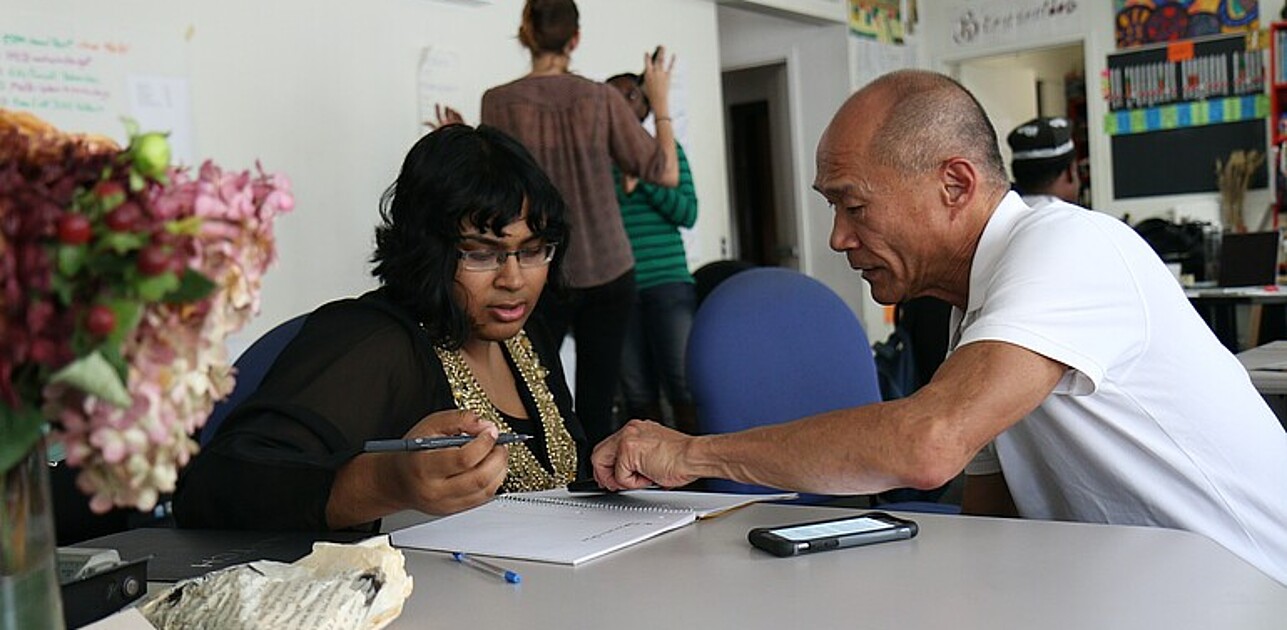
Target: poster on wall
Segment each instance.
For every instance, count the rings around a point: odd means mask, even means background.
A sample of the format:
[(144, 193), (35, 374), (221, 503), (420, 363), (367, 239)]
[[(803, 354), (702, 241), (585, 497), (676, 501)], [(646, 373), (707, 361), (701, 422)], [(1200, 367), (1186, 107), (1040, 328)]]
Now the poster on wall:
[(191, 164), (195, 155), (190, 108), (185, 41), (180, 33), (133, 26), (82, 23), (45, 15), (17, 13), (5, 15), (5, 24), (0, 27), (0, 108), (27, 111), (66, 131), (101, 134), (123, 144), (126, 140), (122, 117), (133, 118), (143, 130), (168, 131), (171, 148), (177, 162)]
[(1116, 41), (1119, 49), (1155, 43), (1189, 39), (1197, 37), (1258, 30), (1258, 0), (1191, 0), (1184, 2), (1169, 0), (1114, 0)]
[(858, 37), (888, 44), (903, 44), (904, 36), (900, 0), (849, 0), (849, 16), (848, 21), (850, 32)]

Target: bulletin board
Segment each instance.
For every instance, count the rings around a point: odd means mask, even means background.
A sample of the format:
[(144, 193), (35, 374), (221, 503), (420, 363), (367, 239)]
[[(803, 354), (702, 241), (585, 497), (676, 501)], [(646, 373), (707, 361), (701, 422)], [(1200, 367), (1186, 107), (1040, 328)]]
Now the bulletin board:
[[(1257, 40), (1237, 33), (1144, 47), (1108, 55), (1104, 86), (1109, 111), (1104, 118), (1104, 132), (1111, 137), (1114, 197), (1118, 199), (1218, 191), (1214, 163), (1227, 159), (1233, 150), (1267, 150), (1268, 142), (1265, 124), (1269, 105), (1264, 91), (1268, 74), (1263, 51)], [(1250, 187), (1267, 187), (1267, 167), (1261, 166)]]
[[(1217, 159), (1225, 161), (1232, 150), (1254, 148), (1263, 152), (1267, 144), (1265, 124), (1261, 118), (1246, 121), (1135, 134), (1112, 136), (1113, 194), (1118, 199), (1189, 193), (1218, 192), (1215, 164)], [(1261, 166), (1249, 186), (1253, 189), (1262, 189), (1268, 186), (1267, 167)]]
[(0, 28), (0, 108), (29, 111), (65, 131), (101, 134), (123, 142), (126, 137), (122, 117), (134, 118), (144, 130), (169, 131), (172, 150), (178, 161), (191, 163), (194, 154), (187, 74), (187, 46), (184, 34), (138, 24), (82, 24), (50, 16), (27, 13), (6, 14)]

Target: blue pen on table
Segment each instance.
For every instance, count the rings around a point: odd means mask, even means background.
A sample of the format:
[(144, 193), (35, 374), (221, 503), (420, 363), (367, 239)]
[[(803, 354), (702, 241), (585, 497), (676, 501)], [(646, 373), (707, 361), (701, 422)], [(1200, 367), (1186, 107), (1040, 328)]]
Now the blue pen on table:
[[(458, 435), (456, 436), (422, 437), (406, 439), (394, 439), (372, 440), (366, 441), (363, 450), (368, 453), (379, 452), (394, 452), (438, 449), (463, 446), (473, 440), (475, 436), (469, 435)], [(503, 445), (525, 441), (534, 437), (528, 434), (502, 433), (497, 436), (496, 445)]]
[(455, 561), (501, 579), (508, 583), (517, 584), (521, 582), (521, 576), (516, 572), (504, 568), (487, 561), (479, 559), (462, 552), (452, 552), (452, 557)]

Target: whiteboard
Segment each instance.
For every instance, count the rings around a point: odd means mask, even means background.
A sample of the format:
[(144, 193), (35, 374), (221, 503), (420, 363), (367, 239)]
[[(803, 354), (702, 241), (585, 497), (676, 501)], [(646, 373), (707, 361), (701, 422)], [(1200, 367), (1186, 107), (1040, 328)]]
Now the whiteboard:
[(8, 14), (0, 26), (0, 108), (29, 111), (65, 131), (101, 134), (123, 143), (126, 135), (122, 117), (136, 119), (143, 131), (169, 131), (175, 161), (192, 164), (194, 153), (187, 72), (187, 48), (183, 34), (134, 24), (128, 26), (79, 23), (56, 17), (31, 13)]

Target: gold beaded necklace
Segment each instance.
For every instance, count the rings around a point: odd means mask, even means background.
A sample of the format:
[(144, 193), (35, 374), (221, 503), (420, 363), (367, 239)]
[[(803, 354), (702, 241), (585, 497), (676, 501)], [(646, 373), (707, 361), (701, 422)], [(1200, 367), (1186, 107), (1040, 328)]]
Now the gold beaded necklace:
[[(576, 445), (565, 426), (553, 395), (546, 382), (548, 372), (541, 363), (525, 332), (521, 330), (518, 335), (505, 341), (505, 345), (536, 405), (553, 472), (546, 470), (523, 442), (509, 445), (508, 474), (500, 489), (504, 492), (518, 492), (549, 489), (564, 486), (575, 478), (577, 463)], [(475, 377), (459, 350), (454, 351), (435, 346), (434, 349), (442, 364), (457, 407), (474, 411), (482, 418), (496, 425), (501, 432), (512, 432)]]

